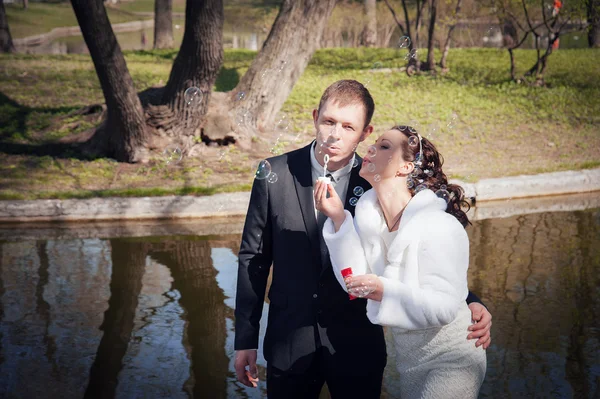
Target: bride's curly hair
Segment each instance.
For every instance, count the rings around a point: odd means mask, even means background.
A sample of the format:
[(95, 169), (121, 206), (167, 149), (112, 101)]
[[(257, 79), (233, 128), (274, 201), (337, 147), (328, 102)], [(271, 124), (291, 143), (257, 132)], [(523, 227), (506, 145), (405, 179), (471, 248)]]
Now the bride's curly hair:
[[(420, 168), (423, 172), (418, 176), (412, 178), (414, 182), (414, 186), (409, 189), (413, 196), (415, 193), (415, 188), (421, 184), (435, 192), (440, 189), (442, 185), (446, 185), (446, 190), (451, 193), (446, 212), (456, 217), (459, 222), (466, 228), (470, 223), (465, 212), (462, 207), (466, 207), (467, 213), (470, 208), (469, 204), (464, 198), (464, 190), (461, 186), (453, 184), (449, 184), (447, 177), (443, 171), (442, 166), (444, 161), (442, 156), (432, 142), (422, 136), (421, 142), (422, 146), (421, 163)], [(391, 129), (401, 132), (404, 136), (402, 144), (403, 159), (408, 162), (415, 162), (420, 149), (420, 145), (413, 146), (409, 145), (409, 138), (412, 136), (419, 140), (417, 130), (409, 126), (396, 126)], [(425, 170), (429, 170), (433, 172), (432, 176), (425, 175)]]

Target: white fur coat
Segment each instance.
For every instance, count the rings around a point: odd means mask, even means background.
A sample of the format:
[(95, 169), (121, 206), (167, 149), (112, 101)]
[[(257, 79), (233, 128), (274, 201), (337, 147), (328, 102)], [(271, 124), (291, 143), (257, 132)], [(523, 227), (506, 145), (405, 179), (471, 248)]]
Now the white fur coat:
[(465, 230), (455, 217), (445, 212), (446, 203), (430, 190), (424, 190), (416, 194), (405, 208), (397, 234), (386, 253), (382, 234), (387, 228), (375, 191), (371, 189), (362, 196), (356, 206), (355, 219), (346, 210), (346, 218), (339, 231), (335, 232), (333, 222), (328, 219), (323, 227), (323, 235), (329, 250), (335, 275), (342, 287), (346, 289), (340, 270), (351, 266), (355, 275), (373, 273), (380, 277), (383, 284), (383, 298), (381, 302), (368, 300), (367, 315), (372, 323), (408, 330), (415, 330), (450, 324), (457, 316), (460, 308), (464, 308), (467, 295), (467, 273), (469, 258), (469, 242)]

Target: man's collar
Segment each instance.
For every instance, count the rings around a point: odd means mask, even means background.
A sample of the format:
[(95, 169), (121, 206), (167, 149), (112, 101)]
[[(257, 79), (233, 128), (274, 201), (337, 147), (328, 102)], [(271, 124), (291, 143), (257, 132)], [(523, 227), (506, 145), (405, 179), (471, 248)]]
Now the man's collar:
[[(335, 171), (326, 170), (330, 174), (331, 178), (334, 183), (338, 181), (341, 178), (345, 176), (350, 174), (356, 155), (353, 156), (349, 163), (342, 168)], [(323, 171), (323, 167), (318, 161), (315, 154), (316, 148), (316, 141), (314, 141), (311, 147), (310, 155), (311, 159), (311, 166), (314, 170), (318, 171), (318, 174), (321, 175)]]

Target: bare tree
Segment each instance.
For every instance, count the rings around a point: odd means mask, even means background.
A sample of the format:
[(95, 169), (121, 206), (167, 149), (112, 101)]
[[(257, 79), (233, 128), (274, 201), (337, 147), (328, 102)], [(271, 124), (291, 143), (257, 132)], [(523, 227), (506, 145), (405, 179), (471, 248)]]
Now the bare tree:
[(436, 22), (437, 12), (437, 0), (429, 0), (429, 4), (430, 18), (428, 30), (428, 52), (426, 68), (427, 70), (434, 71), (435, 69), (435, 58), (434, 53), (435, 43), (435, 39), (434, 35)]
[(366, 19), (363, 33), (364, 43), (365, 47), (375, 47), (377, 43), (377, 17), (376, 0), (364, 0), (364, 6)]
[(173, 47), (173, 33), (172, 10), (172, 0), (155, 0), (155, 12), (154, 35), (154, 49), (164, 49)]
[(424, 13), (424, 8), (427, 3), (425, 0), (416, 0), (416, 15), (415, 20), (411, 21), (406, 0), (402, 0), (402, 4), (404, 16), (404, 25), (399, 19), (394, 9), (389, 0), (384, 0), (388, 8), (392, 14), (402, 35), (410, 38), (408, 47), (409, 53), (407, 71), (409, 76), (420, 70), (421, 66), (421, 63), (418, 57), (417, 50), (420, 46), (420, 31), (422, 27), (422, 21)]
[(102, 0), (72, 0), (72, 5), (84, 38), (95, 66), (96, 71), (103, 91), (107, 109), (107, 119), (88, 144), (86, 150), (93, 154), (105, 154), (121, 161), (132, 162), (140, 161), (143, 157), (142, 153), (148, 140), (144, 117), (144, 113), (120, 47), (114, 34)]
[[(563, 7), (554, 6), (550, 12), (544, 1), (540, 0), (539, 8), (532, 6), (533, 1), (520, 0), (519, 2), (508, 0), (498, 0), (493, 3), (498, 11), (498, 17), (504, 22), (503, 35), (509, 53), (511, 65), (511, 79), (517, 82), (525, 81), (530, 77), (534, 77), (534, 85), (544, 85), (544, 75), (549, 57), (558, 46), (560, 36), (570, 31), (577, 31), (585, 29), (588, 25), (584, 23), (585, 6), (588, 0), (576, 0)], [(521, 77), (516, 76), (516, 63), (514, 50), (520, 47), (530, 35), (533, 36), (537, 59), (534, 65)]]
[(457, 17), (461, 10), (462, 0), (457, 0), (456, 6), (452, 16), (451, 17), (452, 21), (448, 28), (448, 31), (441, 58), (440, 63), (440, 67), (444, 70), (448, 70), (447, 63), (447, 58), (451, 44), (453, 33), (455, 29), (457, 22)]
[(0, 0), (0, 52), (9, 53), (16, 52), (12, 39), (7, 20), (5, 7), (4, 6), (3, 0)]

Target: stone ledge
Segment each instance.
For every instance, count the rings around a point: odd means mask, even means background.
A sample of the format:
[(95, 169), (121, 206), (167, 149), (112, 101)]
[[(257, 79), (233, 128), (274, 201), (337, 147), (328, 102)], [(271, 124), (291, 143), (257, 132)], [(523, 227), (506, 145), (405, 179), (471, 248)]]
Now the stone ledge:
[[(107, 198), (56, 200), (0, 201), (0, 222), (55, 222), (131, 220), (172, 219), (185, 219), (244, 216), (246, 212), (250, 196), (250, 192), (225, 193), (202, 197), (188, 196), (176, 196), (129, 198)], [(600, 168), (590, 170), (559, 172), (528, 176), (521, 176), (493, 179), (484, 179), (474, 185), (454, 180), (451, 182), (463, 185), (467, 197), (475, 198), (478, 209), (490, 208), (490, 212), (500, 215), (510, 215), (519, 203), (511, 201), (522, 198), (530, 198), (522, 207), (535, 209), (537, 200), (532, 203), (531, 198), (600, 191)], [(592, 207), (599, 206), (593, 194), (587, 206)], [(484, 203), (501, 201), (500, 205), (496, 204), (491, 208)], [(551, 203), (552, 199), (538, 202)]]

